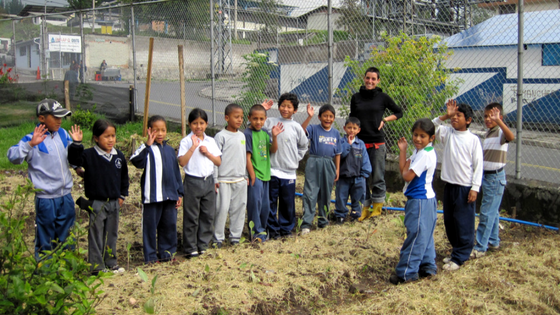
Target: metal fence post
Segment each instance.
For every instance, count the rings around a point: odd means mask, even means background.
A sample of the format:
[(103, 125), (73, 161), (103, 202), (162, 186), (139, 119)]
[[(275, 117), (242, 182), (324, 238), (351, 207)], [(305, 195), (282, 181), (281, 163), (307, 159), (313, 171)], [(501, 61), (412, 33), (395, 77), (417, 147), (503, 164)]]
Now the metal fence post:
[(523, 14), (524, 4), (523, 0), (519, 0), (518, 13), (518, 70), (517, 97), (517, 125), (516, 160), (516, 166), (515, 175), (516, 179), (521, 179), (521, 158), (522, 136), (522, 131), (523, 123), (522, 125), (523, 87), (523, 70), (524, 44), (524, 39), (523, 35), (524, 29), (524, 23)]
[(80, 26), (81, 46), (82, 51), (83, 69), (83, 73), (82, 80), (81, 84), (86, 82), (87, 71), (86, 56), (86, 52), (85, 47), (86, 49), (85, 43), (85, 39), (83, 31), (83, 13), (84, 12), (80, 11)]
[(134, 7), (135, 6), (131, 5), (131, 29), (132, 37), (133, 59), (133, 72), (134, 96), (133, 94), (134, 100), (133, 99), (134, 106), (134, 112), (136, 113), (138, 109), (137, 96), (137, 67), (135, 37), (135, 24)]
[(12, 20), (12, 27), (13, 37), (11, 45), (12, 45), (14, 62), (14, 72), (17, 76), (17, 71), (16, 52), (16, 38), (15, 25), (16, 19)]
[(210, 56), (211, 78), (211, 103), (212, 115), (213, 119), (212, 122), (212, 126), (216, 126), (215, 102), (215, 80), (214, 57), (214, 13), (213, 0), (210, 0), (210, 26), (211, 48)]
[(333, 39), (332, 16), (332, 0), (328, 0), (328, 13), (327, 20), (328, 26), (327, 24), (328, 30), (328, 92), (329, 94), (328, 99), (328, 103), (332, 105), (333, 103)]

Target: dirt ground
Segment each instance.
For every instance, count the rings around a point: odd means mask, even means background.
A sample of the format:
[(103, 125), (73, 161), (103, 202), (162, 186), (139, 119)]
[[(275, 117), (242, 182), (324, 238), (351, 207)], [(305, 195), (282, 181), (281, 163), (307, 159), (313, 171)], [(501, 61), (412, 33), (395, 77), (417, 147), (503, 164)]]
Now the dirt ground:
[[(442, 271), (442, 259), (450, 254), (451, 248), (446, 238), (441, 215), (439, 215), (435, 235), (438, 268), (438, 275), (412, 283), (395, 286), (389, 283), (388, 279), (398, 261), (400, 248), (404, 240), (405, 230), (401, 218), (404, 212), (390, 212), (363, 223), (346, 223), (341, 226), (332, 225), (320, 230), (314, 229), (307, 235), (253, 244), (246, 242), (239, 245), (209, 250), (203, 257), (187, 260), (179, 251), (176, 262), (143, 266), (140, 193), (139, 186), (141, 173), (131, 165), (129, 169), (131, 180), (130, 195), (122, 209), (117, 253), (120, 266), (127, 268), (126, 272), (106, 279), (103, 287), (104, 299), (97, 309), (98, 314), (142, 314), (144, 302), (151, 298), (155, 301), (155, 313), (164, 314), (459, 314), (510, 314), (514, 313), (545, 314), (560, 314), (560, 234), (543, 229), (502, 222), (500, 250), (490, 252), (484, 257), (465, 263), (460, 270), (453, 272)], [(24, 182), (26, 173), (22, 171), (1, 171), (0, 176), (0, 190), (9, 195), (17, 185)], [(30, 245), (33, 241), (34, 214), (31, 202), (24, 211), (30, 216), (27, 222)], [(390, 195), (389, 206), (400, 207), (404, 206), (404, 198), (400, 192)], [(74, 200), (83, 194), (83, 187), (79, 178), (75, 177)], [(139, 266), (148, 274), (149, 282), (143, 282), (136, 271)], [(155, 294), (150, 292), (150, 280), (157, 275)], [(297, 217), (302, 215), (300, 198), (296, 198)], [(87, 228), (88, 221), (86, 214), (80, 214), (81, 224)], [(303, 179), (300, 175), (297, 184), (298, 193), (303, 190)], [(182, 228), (182, 211), (179, 211), (178, 230)], [(87, 249), (87, 239), (81, 239), (81, 246)], [(132, 249), (127, 254), (127, 244)]]

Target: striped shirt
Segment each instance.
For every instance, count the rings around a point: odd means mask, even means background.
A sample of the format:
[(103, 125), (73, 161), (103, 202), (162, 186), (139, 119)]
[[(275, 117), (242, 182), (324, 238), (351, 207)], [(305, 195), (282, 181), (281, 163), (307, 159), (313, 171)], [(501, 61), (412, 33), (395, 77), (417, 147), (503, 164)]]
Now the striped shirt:
[(490, 171), (497, 170), (506, 166), (506, 162), (508, 146), (508, 143), (503, 132), (499, 126), (495, 126), (486, 133), (485, 141), (484, 139), (483, 144), (483, 153), (484, 157), (483, 168), (486, 171)]

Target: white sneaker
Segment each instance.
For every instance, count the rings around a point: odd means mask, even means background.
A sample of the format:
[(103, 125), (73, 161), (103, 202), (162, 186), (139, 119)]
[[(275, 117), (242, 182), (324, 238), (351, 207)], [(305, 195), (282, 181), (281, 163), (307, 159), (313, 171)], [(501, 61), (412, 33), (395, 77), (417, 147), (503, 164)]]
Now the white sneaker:
[(444, 264), (448, 264), (451, 260), (451, 257), (447, 257), (443, 259)]
[(454, 262), (452, 261), (450, 261), (450, 262), (444, 265), (443, 268), (444, 270), (451, 271), (455, 271), (461, 268), (460, 267), (460, 266)]
[(303, 228), (301, 231), (301, 236), (303, 236), (310, 233), (310, 229), (308, 228)]
[(475, 249), (474, 248), (470, 255), (471, 260), (472, 259), (480, 258), (484, 256), (485, 256), (486, 252), (479, 251)]

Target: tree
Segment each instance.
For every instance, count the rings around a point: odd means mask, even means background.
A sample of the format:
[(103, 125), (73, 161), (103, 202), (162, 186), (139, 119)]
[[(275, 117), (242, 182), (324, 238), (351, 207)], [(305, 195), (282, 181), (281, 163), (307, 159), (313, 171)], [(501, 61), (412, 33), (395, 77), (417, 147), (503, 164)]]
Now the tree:
[(349, 104), (351, 96), (358, 91), (363, 82), (363, 77), (367, 68), (376, 66), (380, 71), (380, 82), (379, 87), (392, 98), (403, 110), (403, 118), (386, 125), (385, 130), (388, 143), (396, 143), (397, 138), (410, 135), (409, 129), (417, 119), (435, 116), (443, 106), (446, 100), (458, 92), (459, 80), (451, 80), (450, 75), (455, 71), (446, 67), (445, 62), (453, 53), (438, 36), (430, 37), (411, 37), (401, 32), (400, 36), (393, 37), (383, 34), (385, 48), (379, 47), (373, 51), (370, 58), (363, 63), (346, 57), (345, 63), (350, 69), (355, 78), (343, 88), (344, 103)]
[[(89, 0), (68, 0), (69, 7), (72, 9), (77, 10), (92, 8), (93, 1)], [(95, 0), (95, 6), (98, 7), (104, 1), (102, 0)]]
[(356, 39), (372, 39), (372, 27), (370, 18), (364, 13), (360, 5), (361, 0), (343, 0), (341, 8), (339, 10), (341, 17), (335, 21), (338, 27), (344, 27), (351, 36)]
[(6, 11), (10, 14), (19, 14), (24, 7), (24, 6), (21, 1), (22, 0), (11, 0), (10, 2), (6, 1), (4, 4), (4, 7)]

